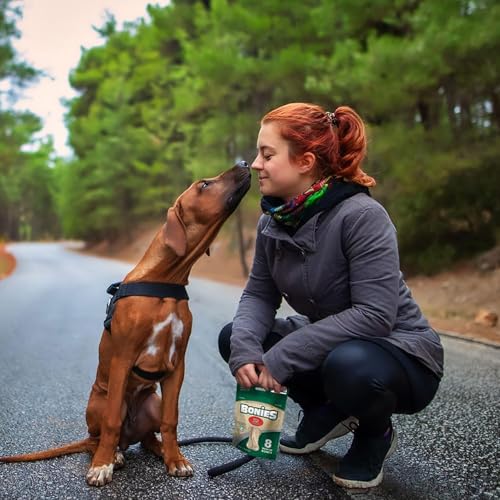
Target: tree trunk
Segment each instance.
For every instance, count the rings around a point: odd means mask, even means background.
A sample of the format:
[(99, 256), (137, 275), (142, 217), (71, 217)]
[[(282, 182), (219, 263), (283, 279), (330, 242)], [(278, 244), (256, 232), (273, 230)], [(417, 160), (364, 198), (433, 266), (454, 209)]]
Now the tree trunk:
[(462, 97), (460, 102), (461, 112), (461, 127), (464, 129), (470, 129), (472, 126), (472, 117), (470, 100), (466, 97)]
[(500, 128), (500, 100), (497, 94), (493, 91), (491, 94), (492, 109), (493, 119)]
[(243, 228), (243, 222), (242, 211), (240, 207), (238, 207), (235, 212), (236, 236), (237, 236), (239, 255), (243, 276), (247, 278), (249, 274), (249, 270), (246, 258), (246, 247), (244, 239)]
[(431, 128), (430, 124), (429, 113), (429, 109), (427, 104), (423, 99), (419, 99), (417, 103), (417, 107), (423, 127), (425, 130), (429, 130)]
[(458, 134), (458, 128), (457, 117), (455, 112), (456, 96), (456, 88), (454, 80), (450, 77), (446, 83), (445, 81), (444, 88), (444, 93), (449, 125), (452, 131), (454, 138), (456, 138)]

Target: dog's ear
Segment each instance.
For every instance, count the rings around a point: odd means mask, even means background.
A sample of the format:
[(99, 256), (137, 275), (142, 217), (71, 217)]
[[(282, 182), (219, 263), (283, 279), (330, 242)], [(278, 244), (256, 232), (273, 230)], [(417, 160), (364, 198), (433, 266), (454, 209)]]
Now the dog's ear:
[(166, 224), (163, 227), (163, 233), (164, 243), (172, 249), (180, 258), (186, 254), (187, 244), (186, 228), (175, 206), (168, 209)]

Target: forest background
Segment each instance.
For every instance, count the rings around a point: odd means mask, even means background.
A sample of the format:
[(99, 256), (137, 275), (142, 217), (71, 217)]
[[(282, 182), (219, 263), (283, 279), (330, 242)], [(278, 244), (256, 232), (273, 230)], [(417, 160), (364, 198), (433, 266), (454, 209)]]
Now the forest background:
[[(0, 238), (9, 241), (75, 237), (93, 243), (132, 237), (134, 227), (164, 217), (165, 209), (193, 179), (217, 174), (239, 159), (253, 160), (260, 118), (269, 110), (288, 101), (316, 102), (329, 110), (346, 104), (358, 111), (368, 125), (369, 151), (364, 169), (379, 181), (372, 194), (385, 205), (398, 229), (402, 268), (408, 273), (433, 273), (500, 243), (500, 140), (500, 4), (494, 0), (318, 0), (249, 2), (242, 0), (173, 1), (166, 7), (148, 6), (149, 19), (127, 24), (120, 30), (111, 14), (98, 30), (103, 45), (83, 50), (69, 81), (79, 96), (67, 102), (66, 120), (73, 157), (58, 158), (50, 138), (37, 138), (42, 122), (35, 114), (14, 111), (12, 105), (22, 88), (45, 75), (18, 58), (11, 41), (20, 35), (15, 25), (22, 14), (18, 1), (0, 0)], [(228, 229), (242, 254), (252, 246), (245, 238), (259, 215), (259, 195), (255, 185)]]

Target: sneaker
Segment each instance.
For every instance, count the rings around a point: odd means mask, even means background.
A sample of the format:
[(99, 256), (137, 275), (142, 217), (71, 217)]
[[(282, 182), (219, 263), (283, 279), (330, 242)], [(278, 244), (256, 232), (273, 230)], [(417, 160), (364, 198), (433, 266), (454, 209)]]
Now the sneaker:
[(390, 434), (376, 437), (367, 436), (357, 433), (354, 434), (354, 438), (351, 446), (344, 458), (340, 461), (337, 472), (333, 476), (333, 480), (337, 485), (348, 488), (370, 488), (378, 485), (382, 482), (384, 461), (391, 456), (397, 446), (397, 435), (391, 424), (390, 429)]
[(344, 435), (357, 428), (358, 420), (354, 417), (350, 417), (344, 420), (340, 417), (338, 417), (337, 412), (329, 403), (310, 409), (304, 411), (302, 419), (294, 436), (285, 436), (280, 439), (280, 451), (291, 454), (307, 454), (319, 449), (329, 441)]

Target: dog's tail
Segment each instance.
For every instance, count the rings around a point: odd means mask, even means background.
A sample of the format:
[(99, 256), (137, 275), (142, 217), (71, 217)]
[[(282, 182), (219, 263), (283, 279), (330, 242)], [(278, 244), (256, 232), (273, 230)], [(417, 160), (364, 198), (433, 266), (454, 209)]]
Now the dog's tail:
[(25, 454), (20, 455), (0, 457), (0, 462), (8, 463), (19, 462), (26, 462), (43, 460), (76, 453), (87, 452), (92, 453), (95, 451), (98, 441), (96, 438), (89, 438), (71, 443), (63, 446), (54, 448), (47, 450)]

